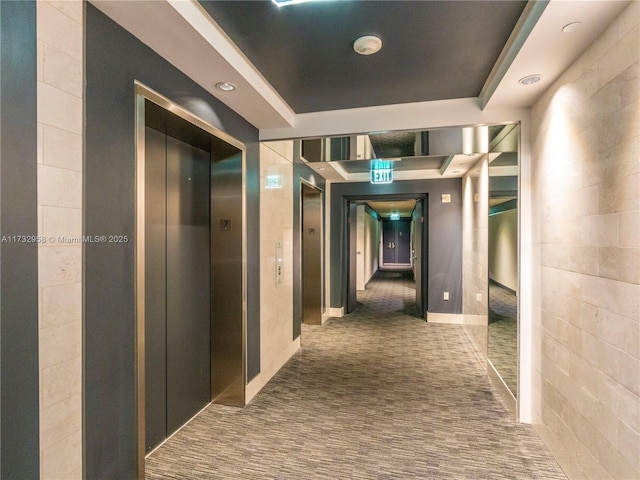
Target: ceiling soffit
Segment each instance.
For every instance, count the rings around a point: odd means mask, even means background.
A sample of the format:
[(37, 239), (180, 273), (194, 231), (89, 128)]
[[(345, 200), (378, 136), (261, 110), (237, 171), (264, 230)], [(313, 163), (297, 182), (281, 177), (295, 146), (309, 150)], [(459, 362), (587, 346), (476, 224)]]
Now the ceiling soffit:
[[(200, 0), (202, 6), (296, 113), (301, 113), (460, 98), (477, 97), (501, 52), (526, 3), (522, 1), (378, 1), (313, 2), (279, 8), (271, 2), (225, 2)], [(352, 50), (352, 43), (357, 37), (369, 34), (383, 38), (383, 48), (378, 54), (360, 57)]]

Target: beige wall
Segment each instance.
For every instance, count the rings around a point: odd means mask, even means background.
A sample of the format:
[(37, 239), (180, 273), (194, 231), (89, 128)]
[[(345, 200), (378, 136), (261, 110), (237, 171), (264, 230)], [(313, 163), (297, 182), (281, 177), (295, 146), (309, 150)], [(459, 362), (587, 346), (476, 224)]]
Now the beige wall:
[(356, 290), (365, 290), (366, 283), (368, 279), (365, 279), (365, 265), (366, 261), (365, 254), (365, 230), (366, 214), (364, 205), (357, 205), (357, 225), (356, 232), (357, 230), (356, 253), (357, 257), (356, 266)]
[(534, 383), (541, 386), (541, 418), (581, 465), (587, 478), (640, 478), (640, 84), (639, 75), (640, 41), (639, 30), (640, 2), (633, 2), (554, 84), (535, 105), (532, 113), (533, 203), (536, 207), (534, 218), (539, 249), (539, 281), (541, 301), (535, 332), (540, 336), (535, 342), (541, 346), (541, 356), (535, 364)]
[(370, 215), (365, 213), (365, 253), (366, 251), (364, 272), (365, 278), (365, 286), (379, 268), (380, 239), (381, 223)]
[[(83, 59), (83, 6), (81, 1), (37, 2), (38, 141), (38, 234), (48, 240), (39, 247), (39, 349), (40, 371), (40, 447), (41, 479), (82, 478), (82, 402), (81, 398), (82, 308), (81, 278), (82, 272), (82, 247), (80, 241), (82, 233)], [(73, 243), (64, 242), (59, 236), (68, 237)]]
[[(293, 142), (271, 142), (260, 145), (260, 175), (261, 179), (260, 204), (260, 293), (261, 297), (260, 316), (261, 371), (247, 386), (247, 402), (256, 394), (299, 348), (300, 339), (293, 340)], [(281, 242), (283, 255), (282, 283), (276, 284), (276, 242)], [(283, 188), (265, 189), (266, 175), (281, 175), (283, 179)]]
[(364, 205), (358, 205), (357, 210), (357, 282), (356, 286), (358, 290), (365, 290), (366, 285), (378, 268), (379, 244), (379, 222), (367, 213)]
[(487, 243), (488, 227), (488, 159), (485, 155), (475, 166), (471, 168), (463, 180), (463, 315), (487, 315), (488, 301), (487, 297), (488, 289), (488, 247)]
[(459, 323), (464, 324), (465, 331), (475, 347), (478, 355), (483, 361), (487, 356), (488, 287), (488, 178), (488, 158), (485, 154), (469, 171), (463, 179), (463, 313)]

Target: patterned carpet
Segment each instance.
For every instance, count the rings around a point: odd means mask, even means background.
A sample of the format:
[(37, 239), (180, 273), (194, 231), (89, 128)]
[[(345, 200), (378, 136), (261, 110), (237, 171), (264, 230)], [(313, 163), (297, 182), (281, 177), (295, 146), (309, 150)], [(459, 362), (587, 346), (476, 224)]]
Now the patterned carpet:
[(460, 326), (427, 323), (411, 315), (414, 294), (409, 277), (402, 271), (379, 271), (365, 291), (358, 294), (359, 306), (355, 312), (343, 318), (330, 320), (323, 326), (303, 325), (301, 349), (245, 409), (212, 405), (151, 455), (146, 463), (147, 479), (552, 479), (567, 479), (531, 426), (515, 423), (492, 389)]

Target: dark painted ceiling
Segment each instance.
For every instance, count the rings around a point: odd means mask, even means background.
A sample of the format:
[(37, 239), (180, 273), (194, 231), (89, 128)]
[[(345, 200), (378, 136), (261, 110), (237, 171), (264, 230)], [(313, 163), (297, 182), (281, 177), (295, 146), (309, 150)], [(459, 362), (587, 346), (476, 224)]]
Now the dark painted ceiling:
[[(238, 1), (201, 0), (201, 4), (296, 113), (478, 96), (491, 70), (525, 6), (526, 1), (393, 1), (343, 0), (314, 2), (278, 7), (270, 1)], [(362, 35), (376, 35), (383, 39), (383, 50), (372, 56), (358, 56), (352, 49), (353, 40)]]
[[(436, 170), (439, 170), (446, 158), (445, 156), (421, 156), (417, 157), (402, 158), (401, 160), (392, 162), (392, 167), (394, 171)], [(368, 173), (374, 167), (376, 160), (347, 160), (336, 162), (348, 173)]]

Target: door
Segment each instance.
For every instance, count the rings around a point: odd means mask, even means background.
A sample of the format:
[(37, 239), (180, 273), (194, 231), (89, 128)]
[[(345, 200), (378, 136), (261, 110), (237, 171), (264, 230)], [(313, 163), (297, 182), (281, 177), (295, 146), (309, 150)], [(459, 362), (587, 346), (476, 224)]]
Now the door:
[(411, 220), (407, 219), (393, 220), (384, 219), (383, 222), (383, 265), (409, 265), (411, 262)]
[(347, 232), (348, 260), (347, 264), (348, 270), (348, 276), (347, 313), (351, 313), (356, 309), (357, 303), (357, 237), (357, 204), (353, 202), (348, 202), (347, 207)]
[(211, 336), (209, 183), (210, 153), (148, 127), (145, 134), (145, 357), (146, 452), (152, 450), (191, 418), (211, 400)]
[(322, 324), (322, 228), (321, 191), (302, 183), (301, 187), (302, 205), (302, 281), (302, 296), (303, 322), (311, 324)]
[(424, 319), (427, 311), (426, 278), (426, 242), (427, 242), (424, 199), (417, 201), (413, 214), (414, 234), (414, 241), (413, 245), (414, 253), (414, 275), (416, 291), (416, 307), (419, 316)]

